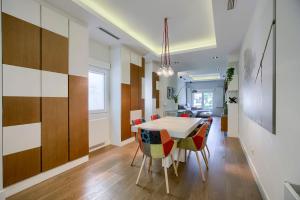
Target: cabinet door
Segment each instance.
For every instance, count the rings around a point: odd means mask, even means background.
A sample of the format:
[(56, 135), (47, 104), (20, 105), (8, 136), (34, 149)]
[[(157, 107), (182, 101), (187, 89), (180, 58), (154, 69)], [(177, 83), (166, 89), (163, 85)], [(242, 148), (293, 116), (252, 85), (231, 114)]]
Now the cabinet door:
[(131, 92), (130, 85), (126, 84), (121, 84), (121, 141), (123, 141), (131, 137), (131, 133), (130, 118), (130, 108), (131, 104), (130, 102), (131, 96)]
[(72, 160), (79, 158), (88, 154), (89, 149), (88, 144), (88, 81), (86, 77), (84, 77), (69, 75), (69, 159)]
[(60, 97), (43, 97), (42, 100), (42, 171), (48, 170), (68, 162), (68, 98)]
[(42, 31), (41, 38), (42, 44), (42, 51), (41, 56), (42, 60), (41, 64), (42, 74), (42, 136), (42, 171), (48, 170), (68, 162), (69, 158), (69, 154), (68, 117), (68, 62), (69, 58), (68, 53), (68, 19), (65, 17), (47, 8), (42, 7), (41, 19)]
[(138, 66), (133, 64), (130, 64), (130, 78), (131, 96), (131, 110), (140, 110), (141, 90), (141, 79), (140, 74), (139, 72), (141, 67)]

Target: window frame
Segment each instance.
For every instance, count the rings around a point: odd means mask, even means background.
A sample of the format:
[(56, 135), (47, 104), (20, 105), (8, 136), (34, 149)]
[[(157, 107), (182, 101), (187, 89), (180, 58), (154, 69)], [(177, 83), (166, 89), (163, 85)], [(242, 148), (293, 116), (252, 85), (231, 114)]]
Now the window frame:
[[(204, 102), (204, 93), (212, 93), (212, 97), (214, 102), (214, 92), (215, 91), (209, 90), (200, 90), (196, 92), (198, 93), (202, 93), (202, 97), (201, 106), (202, 104), (201, 109), (207, 110), (205, 109), (209, 110), (213, 110), (214, 108), (214, 103), (213, 101), (212, 104), (211, 108), (206, 108)], [(193, 108), (195, 106), (194, 103), (194, 95), (192, 92), (192, 104)]]
[[(107, 99), (107, 83), (107, 79), (108, 71), (103, 68), (95, 66), (91, 64), (89, 64), (88, 74), (89, 73), (103, 74), (104, 76), (104, 105), (104, 109), (96, 110), (89, 110), (89, 108), (88, 107), (89, 114), (98, 114), (107, 113), (108, 111), (107, 104), (108, 106)], [(89, 95), (88, 93), (88, 98), (90, 98)], [(89, 90), (89, 85), (88, 88)], [(89, 99), (88, 100), (89, 102)]]

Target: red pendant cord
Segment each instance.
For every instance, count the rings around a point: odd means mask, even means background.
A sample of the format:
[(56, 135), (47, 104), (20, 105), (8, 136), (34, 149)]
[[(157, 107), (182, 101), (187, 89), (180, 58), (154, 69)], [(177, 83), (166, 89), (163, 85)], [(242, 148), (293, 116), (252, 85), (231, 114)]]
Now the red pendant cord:
[(170, 54), (169, 41), (168, 26), (168, 22), (166, 17), (164, 20), (163, 37), (162, 45), (161, 58), (161, 65), (165, 67), (169, 67), (171, 62), (170, 59)]

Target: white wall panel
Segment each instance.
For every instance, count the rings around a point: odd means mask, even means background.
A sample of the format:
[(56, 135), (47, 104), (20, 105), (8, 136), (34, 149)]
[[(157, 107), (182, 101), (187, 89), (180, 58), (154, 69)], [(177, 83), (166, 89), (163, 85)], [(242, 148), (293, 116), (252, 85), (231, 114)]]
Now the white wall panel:
[(28, 124), (22, 125), (3, 127), (3, 155), (6, 155), (26, 150), (38, 147), (42, 146), (41, 145), (41, 123), (31, 123), (33, 124)]
[(68, 75), (66, 74), (57, 73), (53, 72), (46, 71), (42, 71), (42, 97), (68, 97)]
[(72, 21), (70, 21), (69, 26), (69, 74), (72, 75), (82, 76), (87, 77), (88, 69), (89, 43), (88, 39), (89, 37), (88, 32), (88, 28), (78, 24)]
[(55, 33), (59, 34), (63, 36), (68, 37), (68, 18), (48, 8), (43, 6), (41, 12), (41, 24), (42, 28), (46, 29)]
[(133, 52), (131, 52), (130, 55), (130, 62), (136, 65), (141, 66), (141, 56), (140, 56), (137, 54)]
[(27, 22), (31, 23), (37, 26), (40, 26), (40, 6), (36, 1), (30, 0), (2, 0), (2, 12), (4, 12), (8, 14), (23, 20)]
[(129, 49), (128, 49), (124, 47), (122, 48), (121, 49), (121, 83), (128, 84), (130, 84), (130, 53)]
[(130, 111), (130, 122), (132, 122), (132, 120), (141, 119), (142, 117), (142, 110), (137, 110), (133, 111)]
[(3, 96), (27, 96), (40, 97), (41, 95), (41, 74), (40, 70), (33, 69), (22, 67), (13, 66), (4, 64), (3, 67)]

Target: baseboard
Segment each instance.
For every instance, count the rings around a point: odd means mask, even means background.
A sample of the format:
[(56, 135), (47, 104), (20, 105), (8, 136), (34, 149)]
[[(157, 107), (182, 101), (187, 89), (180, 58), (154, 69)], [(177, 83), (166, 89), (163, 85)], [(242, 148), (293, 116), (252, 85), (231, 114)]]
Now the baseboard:
[(251, 157), (250, 157), (245, 145), (242, 141), (243, 140), (239, 139), (240, 143), (247, 160), (250, 167), (250, 169), (257, 185), (259, 189), (263, 199), (266, 200), (271, 200), (263, 186), (260, 180), (259, 176), (255, 167), (251, 159)]
[(1, 190), (0, 193), (0, 200), (5, 200), (5, 194), (4, 190)]
[(106, 143), (100, 146), (97, 146), (90, 149), (89, 148), (89, 153), (90, 153), (103, 148), (109, 145), (110, 145), (110, 143)]
[(17, 183), (13, 185), (7, 187), (3, 189), (4, 191), (4, 197), (6, 198), (13, 195), (30, 187), (48, 179), (64, 172), (81, 164), (87, 162), (89, 158), (88, 156), (89, 155), (85, 156), (76, 160), (69, 162), (63, 165), (37, 175)]
[(121, 142), (120, 146), (123, 146), (135, 141), (135, 137), (131, 137), (131, 138), (125, 140)]

